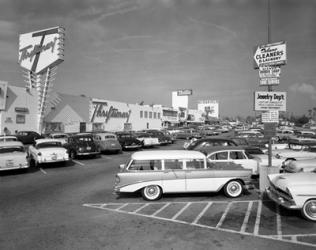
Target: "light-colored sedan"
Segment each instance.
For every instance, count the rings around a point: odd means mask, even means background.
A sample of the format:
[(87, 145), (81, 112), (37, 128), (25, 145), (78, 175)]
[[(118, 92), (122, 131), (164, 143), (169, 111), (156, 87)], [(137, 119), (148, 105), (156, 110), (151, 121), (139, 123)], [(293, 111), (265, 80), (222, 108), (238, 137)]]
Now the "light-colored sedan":
[(282, 167), (284, 172), (287, 173), (307, 172), (312, 172), (316, 171), (316, 158), (312, 159), (303, 159), (299, 160), (289, 159), (283, 162), (283, 166)]
[(50, 139), (47, 138), (43, 139), (39, 139), (35, 140), (35, 143), (29, 146), (29, 152), (30, 162), (36, 166), (43, 163), (64, 162), (70, 161), (69, 160), (69, 156), (66, 148), (64, 148), (59, 140), (55, 139)]
[(68, 143), (68, 141), (69, 135), (65, 133), (51, 133), (48, 137), (48, 138), (55, 139), (61, 142), (62, 145), (66, 145), (64, 144)]
[(25, 168), (29, 168), (28, 157), (27, 152), (26, 152), (23, 144), (19, 141), (8, 141), (4, 142), (0, 142), (0, 171), (3, 170), (20, 169)]
[(212, 148), (209, 148), (206, 154), (207, 156), (208, 161), (214, 163), (231, 163), (231, 162), (241, 166), (246, 169), (250, 169), (251, 170), (253, 175), (258, 175), (259, 173), (259, 167), (260, 163), (258, 159), (249, 154), (247, 154), (244, 148), (236, 147), (216, 147)]
[(297, 209), (301, 210), (302, 215), (307, 219), (312, 221), (316, 221), (316, 172), (310, 173), (304, 172), (302, 173), (297, 173), (293, 174), (289, 173), (285, 174), (276, 174), (268, 175), (269, 182), (269, 186), (266, 190), (268, 197), (274, 201), (278, 204), (289, 209)]
[(114, 191), (116, 194), (127, 193), (132, 193), (140, 191), (144, 199), (152, 201), (161, 198), (163, 193), (217, 192), (223, 190), (226, 196), (233, 198), (240, 196), (243, 192), (243, 190), (251, 187), (251, 175), (252, 171), (247, 169), (218, 166), (213, 164), (208, 164), (207, 160), (204, 154), (198, 151), (176, 150), (154, 150), (150, 151), (144, 151), (133, 153), (127, 164), (120, 165), (121, 171), (116, 175)]
[(289, 158), (298, 160), (299, 159), (307, 159), (316, 158), (316, 148), (308, 145), (296, 144), (289, 144), (289, 148), (283, 149), (272, 150), (272, 154), (277, 157), (285, 159), (289, 159)]

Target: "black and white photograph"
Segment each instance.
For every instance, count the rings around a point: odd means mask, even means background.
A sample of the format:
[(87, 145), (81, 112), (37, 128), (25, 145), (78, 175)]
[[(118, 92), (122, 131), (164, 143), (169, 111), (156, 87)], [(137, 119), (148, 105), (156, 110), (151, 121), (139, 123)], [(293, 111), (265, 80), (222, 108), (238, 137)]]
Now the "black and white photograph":
[(190, 250), (284, 249), (289, 250), (316, 249), (316, 0), (26, 0), (0, 0), (0, 249), (7, 250)]

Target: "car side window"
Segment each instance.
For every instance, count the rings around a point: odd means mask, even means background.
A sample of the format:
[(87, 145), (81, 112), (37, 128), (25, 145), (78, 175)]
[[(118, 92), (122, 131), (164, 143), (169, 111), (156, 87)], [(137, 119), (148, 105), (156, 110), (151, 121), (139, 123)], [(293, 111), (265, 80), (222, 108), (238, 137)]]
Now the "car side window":
[(219, 152), (212, 155), (210, 156), (212, 157), (208, 157), (212, 160), (227, 160), (228, 158), (228, 152), (226, 151), (222, 152)]
[(129, 167), (128, 170), (142, 170), (149, 171), (156, 170), (161, 170), (161, 161), (159, 160), (134, 160)]
[(190, 160), (186, 161), (186, 169), (203, 169), (204, 167), (204, 162), (203, 160), (199, 160), (193, 159), (195, 160)]
[(245, 155), (240, 151), (231, 151), (230, 154), (230, 159), (245, 159)]
[(178, 160), (165, 160), (165, 169), (172, 169), (170, 170), (179, 169), (183, 169), (183, 162), (182, 162)]

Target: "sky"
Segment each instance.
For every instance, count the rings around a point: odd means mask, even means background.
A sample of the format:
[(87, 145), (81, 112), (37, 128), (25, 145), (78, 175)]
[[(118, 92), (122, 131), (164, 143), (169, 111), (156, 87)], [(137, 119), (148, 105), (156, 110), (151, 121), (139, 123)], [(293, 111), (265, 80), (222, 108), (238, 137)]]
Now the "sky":
[[(218, 100), (220, 117), (254, 116), (254, 91), (267, 91), (267, 86), (259, 86), (259, 72), (254, 67), (254, 48), (259, 45), (268, 44), (268, 0), (53, 0), (0, 0), (0, 80), (15, 86), (25, 86), (21, 68), (18, 63), (19, 35), (25, 33), (62, 25), (66, 29), (65, 52), (64, 61), (59, 65), (53, 89), (58, 92), (129, 103), (161, 104), (168, 107), (172, 105), (171, 92), (180, 89), (193, 89), (193, 95), (189, 97), (189, 108), (197, 109), (198, 100)], [(270, 5), (270, 43), (283, 41), (286, 43), (287, 63), (281, 67), (280, 85), (273, 87), (273, 91), (287, 92), (286, 110), (289, 115), (308, 115), (308, 110), (316, 107), (316, 0), (271, 0)]]

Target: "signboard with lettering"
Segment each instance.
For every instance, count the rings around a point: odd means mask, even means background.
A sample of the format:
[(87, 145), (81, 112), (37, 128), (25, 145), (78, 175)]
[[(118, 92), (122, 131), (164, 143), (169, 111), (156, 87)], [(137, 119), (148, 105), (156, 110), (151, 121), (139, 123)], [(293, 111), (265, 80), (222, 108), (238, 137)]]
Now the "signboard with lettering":
[(262, 116), (262, 123), (278, 123), (279, 121), (279, 111), (277, 110), (269, 110), (267, 111), (266, 111), (261, 114)]
[(286, 92), (266, 92), (260, 91), (262, 92), (255, 92), (254, 95), (254, 110), (257, 111), (277, 110), (280, 111), (286, 111)]
[(271, 77), (267, 78), (262, 78), (261, 77), (259, 86), (277, 85), (279, 85), (280, 81), (280, 79), (276, 77)]
[(254, 59), (254, 68), (257, 69), (260, 67), (264, 66), (279, 65), (285, 65), (286, 63), (287, 58), (286, 51), (286, 43), (284, 42), (279, 42), (277, 43), (269, 44), (257, 46), (257, 48), (255, 48)]
[(39, 74), (43, 73), (48, 67), (53, 67), (61, 63), (64, 59), (64, 39), (65, 32), (64, 28), (60, 27), (55, 27), (47, 29), (41, 30), (29, 33), (21, 34), (19, 37), (19, 58), (18, 62), (22, 68), (24, 68), (29, 71)]
[(279, 66), (263, 66), (259, 67), (259, 77), (262, 78), (275, 78), (280, 77), (281, 69)]
[(188, 96), (193, 94), (193, 93), (192, 89), (186, 89), (182, 90), (178, 90), (177, 93), (178, 96)]
[(105, 123), (106, 123), (111, 119), (116, 118), (120, 118), (125, 120), (125, 123), (128, 123), (130, 118), (131, 110), (120, 110), (112, 105), (110, 105), (106, 102), (94, 102), (93, 105), (93, 111), (91, 119), (91, 122), (96, 122), (96, 120), (102, 121)]

